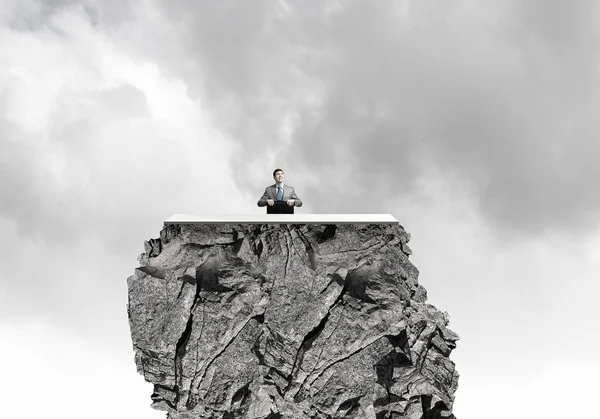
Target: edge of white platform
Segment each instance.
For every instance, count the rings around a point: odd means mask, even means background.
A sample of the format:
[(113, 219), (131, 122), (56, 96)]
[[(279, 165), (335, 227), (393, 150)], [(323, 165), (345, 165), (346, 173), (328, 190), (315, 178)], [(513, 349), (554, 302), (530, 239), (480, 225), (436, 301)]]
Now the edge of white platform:
[(234, 214), (210, 215), (176, 214), (163, 221), (166, 224), (398, 224), (399, 222), (390, 214), (242, 214), (238, 215)]

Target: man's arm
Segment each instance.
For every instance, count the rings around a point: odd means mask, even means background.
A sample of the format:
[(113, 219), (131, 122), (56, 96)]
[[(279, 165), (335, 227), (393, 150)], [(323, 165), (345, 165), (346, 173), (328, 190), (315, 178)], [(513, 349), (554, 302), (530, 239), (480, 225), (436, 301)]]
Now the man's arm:
[(302, 200), (296, 195), (295, 188), (292, 192), (291, 198), (289, 199), (294, 199), (294, 206), (300, 207), (303, 205)]
[(259, 200), (257, 203), (257, 204), (259, 207), (263, 207), (267, 205), (267, 201), (268, 197), (267, 192), (267, 188), (265, 188), (265, 191), (263, 195)]

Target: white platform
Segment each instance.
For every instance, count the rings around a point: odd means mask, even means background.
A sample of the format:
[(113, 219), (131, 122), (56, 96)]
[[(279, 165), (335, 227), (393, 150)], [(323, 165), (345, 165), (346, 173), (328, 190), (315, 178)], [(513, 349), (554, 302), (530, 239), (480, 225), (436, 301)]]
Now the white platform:
[(175, 214), (163, 222), (166, 224), (209, 224), (213, 223), (220, 224), (267, 224), (271, 223), (280, 224), (389, 224), (396, 224), (400, 223), (391, 214), (248, 214), (236, 215), (232, 214), (214, 215)]

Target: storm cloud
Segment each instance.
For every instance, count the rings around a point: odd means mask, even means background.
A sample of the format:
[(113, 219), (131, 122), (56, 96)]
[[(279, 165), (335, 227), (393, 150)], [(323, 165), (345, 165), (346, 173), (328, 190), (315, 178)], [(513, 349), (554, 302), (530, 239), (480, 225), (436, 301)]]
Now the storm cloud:
[[(334, 2), (214, 2), (172, 1), (161, 3), (168, 22), (188, 28), (179, 39), (182, 56), (162, 64), (185, 79), (188, 85), (203, 91), (220, 124), (238, 144), (231, 161), (243, 188), (252, 188), (256, 177), (253, 162), (281, 143), (289, 144), (278, 156), (314, 177), (307, 189), (320, 210), (342, 211), (342, 204), (359, 212), (385, 210), (378, 196), (419, 192), (416, 181), (429, 165), (444, 173), (459, 174), (456, 179), (475, 191), (477, 203), (487, 218), (499, 229), (510, 229), (525, 234), (538, 234), (547, 229), (563, 229), (581, 235), (599, 215), (600, 195), (593, 192), (598, 176), (598, 121), (594, 111), (600, 104), (597, 72), (599, 23), (597, 2), (540, 1), (526, 2), (461, 1), (449, 4), (430, 1)], [(332, 181), (339, 187), (333, 200), (319, 184), (328, 171), (345, 174)], [(201, 68), (202, 77), (185, 72), (183, 68)]]

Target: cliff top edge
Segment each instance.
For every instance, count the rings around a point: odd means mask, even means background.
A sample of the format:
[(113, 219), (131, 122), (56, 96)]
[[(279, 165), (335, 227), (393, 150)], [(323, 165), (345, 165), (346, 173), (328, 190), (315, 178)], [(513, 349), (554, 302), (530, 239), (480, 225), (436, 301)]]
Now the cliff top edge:
[(399, 222), (390, 214), (239, 214), (203, 215), (181, 214), (174, 214), (163, 222), (166, 224), (398, 224)]

